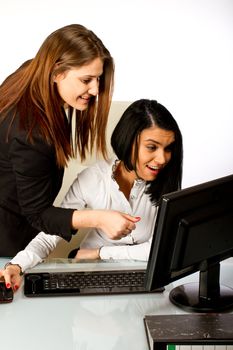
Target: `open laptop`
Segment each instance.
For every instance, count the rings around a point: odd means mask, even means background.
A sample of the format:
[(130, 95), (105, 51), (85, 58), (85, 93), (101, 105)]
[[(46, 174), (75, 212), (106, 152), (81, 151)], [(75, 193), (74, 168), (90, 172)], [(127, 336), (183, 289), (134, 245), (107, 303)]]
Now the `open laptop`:
[[(144, 286), (147, 266), (146, 262), (124, 260), (84, 261), (78, 262), (72, 259), (52, 259), (46, 261), (25, 273), (24, 278), (24, 294), (29, 297), (54, 296), (83, 295), (129, 294), (138, 293), (153, 293), (147, 291)], [(158, 288), (152, 292), (163, 292), (164, 288)]]

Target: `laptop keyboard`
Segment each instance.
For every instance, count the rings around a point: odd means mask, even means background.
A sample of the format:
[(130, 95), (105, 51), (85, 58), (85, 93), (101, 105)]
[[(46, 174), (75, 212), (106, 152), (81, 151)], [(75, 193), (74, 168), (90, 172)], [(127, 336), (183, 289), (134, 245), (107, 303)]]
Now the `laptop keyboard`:
[(66, 295), (91, 294), (99, 294), (137, 292), (145, 292), (144, 282), (146, 271), (144, 270), (126, 270), (121, 271), (107, 271), (75, 272), (38, 273), (26, 273), (24, 279), (24, 292), (26, 296)]

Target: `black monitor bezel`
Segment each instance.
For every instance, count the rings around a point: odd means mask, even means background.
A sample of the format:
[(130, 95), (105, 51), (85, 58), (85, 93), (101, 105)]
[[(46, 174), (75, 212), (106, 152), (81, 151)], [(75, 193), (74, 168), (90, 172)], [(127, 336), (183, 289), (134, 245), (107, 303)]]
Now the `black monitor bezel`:
[[(145, 282), (145, 286), (147, 290), (151, 291), (157, 288), (164, 287), (170, 283), (195, 272), (199, 271), (203, 262), (200, 261), (183, 269), (172, 270), (171, 267), (176, 241), (178, 219), (182, 218), (182, 216), (189, 215), (191, 210), (204, 208), (206, 204), (208, 207), (212, 203), (222, 203), (233, 210), (233, 175), (229, 175), (174, 192), (163, 195), (159, 208), (155, 225), (151, 248), (149, 257)], [(215, 256), (207, 258), (209, 263), (216, 263), (229, 257), (233, 256), (233, 247), (229, 247), (228, 251), (221, 252)], [(184, 207), (181, 211), (180, 204), (182, 202)], [(174, 231), (172, 228), (174, 224)]]

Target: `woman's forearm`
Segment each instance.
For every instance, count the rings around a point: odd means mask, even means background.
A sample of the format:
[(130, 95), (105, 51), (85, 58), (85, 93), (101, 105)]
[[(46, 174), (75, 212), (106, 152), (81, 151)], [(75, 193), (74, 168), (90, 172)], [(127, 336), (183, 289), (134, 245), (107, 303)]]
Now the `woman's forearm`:
[(56, 236), (52, 235), (48, 235), (43, 232), (40, 232), (25, 248), (25, 249), (19, 252), (18, 253), (11, 261), (12, 264), (18, 264), (21, 266), (22, 270), (23, 271), (36, 265), (49, 255), (55, 248), (58, 243), (63, 238)]
[(151, 245), (151, 239), (147, 241), (140, 244), (129, 245), (115, 246), (103, 246), (100, 250), (99, 254), (101, 259), (115, 259), (119, 260), (120, 259), (133, 260), (148, 261)]

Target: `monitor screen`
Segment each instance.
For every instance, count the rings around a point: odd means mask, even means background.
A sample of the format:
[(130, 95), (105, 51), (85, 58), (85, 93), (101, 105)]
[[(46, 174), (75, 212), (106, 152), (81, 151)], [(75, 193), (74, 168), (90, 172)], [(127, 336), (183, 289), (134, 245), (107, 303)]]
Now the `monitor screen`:
[(199, 282), (179, 286), (171, 290), (169, 297), (174, 304), (188, 311), (207, 312), (217, 312), (233, 307), (233, 289), (220, 285), (220, 261), (233, 256), (233, 175), (224, 177), (164, 195), (160, 205), (156, 222), (148, 264), (145, 284), (148, 291), (170, 284), (174, 281), (193, 273), (199, 271)]

